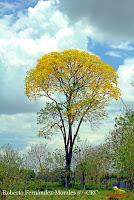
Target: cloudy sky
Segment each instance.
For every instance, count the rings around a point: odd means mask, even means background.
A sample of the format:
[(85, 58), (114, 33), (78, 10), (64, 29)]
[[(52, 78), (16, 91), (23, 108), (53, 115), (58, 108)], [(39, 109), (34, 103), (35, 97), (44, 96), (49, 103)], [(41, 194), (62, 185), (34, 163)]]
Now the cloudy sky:
[[(134, 0), (114, 0), (110, 1), (104, 0), (48, 0), (50, 1), (44, 0), (0, 0), (0, 146), (8, 143), (21, 150), (26, 148), (31, 144), (44, 140), (37, 137), (36, 113), (46, 101), (31, 102), (24, 96), (24, 81), (27, 70), (35, 66), (37, 58), (46, 53), (56, 50), (61, 50), (71, 48), (77, 48), (89, 51), (98, 55), (106, 62), (114, 66), (119, 74), (119, 86), (122, 91), (122, 96), (123, 100), (126, 104), (131, 106), (134, 100), (134, 89), (131, 84), (134, 79)], [(109, 119), (104, 120), (98, 129), (92, 130), (83, 127), (80, 134), (81, 140), (86, 138), (93, 144), (99, 143), (103, 141), (105, 137), (113, 127), (114, 123), (114, 119), (120, 112), (123, 106), (121, 102), (113, 102), (108, 108)], [(50, 146), (62, 145), (62, 140), (55, 136), (49, 143)]]

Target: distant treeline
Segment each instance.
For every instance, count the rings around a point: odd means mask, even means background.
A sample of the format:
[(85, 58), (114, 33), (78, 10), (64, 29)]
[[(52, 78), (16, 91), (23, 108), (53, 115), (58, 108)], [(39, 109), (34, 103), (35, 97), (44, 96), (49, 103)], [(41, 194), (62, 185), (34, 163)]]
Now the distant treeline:
[[(108, 136), (103, 144), (95, 146), (89, 144), (85, 141), (81, 141), (77, 142), (73, 151), (73, 155), (71, 169), (71, 176), (70, 187), (76, 188), (95, 189), (103, 188), (106, 189), (111, 189), (114, 184), (118, 184), (119, 187), (123, 185), (127, 190), (133, 190), (134, 182), (134, 115), (134, 111), (128, 111), (116, 119), (115, 127), (113, 131)], [(42, 191), (46, 189), (51, 189), (55, 187), (64, 187), (65, 185), (66, 172), (65, 167), (65, 156), (64, 149), (57, 149), (56, 148), (54, 152), (50, 152), (46, 143), (38, 143), (30, 146), (28, 150), (24, 153), (18, 151), (12, 148), (9, 144), (2, 147), (0, 151), (0, 189), (3, 190), (37, 190)]]

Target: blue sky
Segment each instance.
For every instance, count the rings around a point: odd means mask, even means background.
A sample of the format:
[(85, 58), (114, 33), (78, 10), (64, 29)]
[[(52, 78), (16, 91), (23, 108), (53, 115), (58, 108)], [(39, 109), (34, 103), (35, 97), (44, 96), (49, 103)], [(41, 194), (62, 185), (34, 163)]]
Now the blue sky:
[[(132, 106), (134, 99), (134, 88), (130, 85), (134, 78), (134, 24), (133, 20), (134, 16), (134, 2), (131, 0), (129, 2), (125, 0), (112, 1), (112, 4), (106, 0), (96, 1), (98, 0), (61, 0), (51, 0), (47, 1), (39, 0), (29, 0), (31, 1), (21, 0), (0, 0), (0, 92), (1, 96), (0, 101), (0, 145), (9, 143), (20, 149), (24, 149), (31, 144), (36, 143), (43, 140), (37, 137), (38, 128), (36, 124), (36, 113), (43, 105), (45, 100), (35, 102), (31, 102), (24, 96), (24, 82), (26, 71), (35, 66), (37, 58), (38, 58), (42, 55), (51, 51), (73, 48), (79, 48), (96, 54), (101, 57), (104, 61), (115, 67), (119, 76), (119, 86), (122, 91), (122, 97), (128, 106)], [(80, 137), (83, 139), (88, 139), (93, 144), (98, 143), (103, 141), (105, 137), (113, 127), (114, 123), (114, 119), (120, 112), (122, 105), (120, 101), (118, 102), (112, 102), (108, 109), (108, 118), (102, 122), (99, 128), (93, 131), (84, 127), (81, 130)], [(53, 140), (50, 142), (50, 146), (62, 145), (62, 140), (55, 136)]]
[(23, 0), (0, 0), (0, 6), (1, 10), (0, 12), (0, 16), (3, 17), (3, 15), (8, 15), (12, 14), (16, 17), (18, 13), (18, 12), (22, 12), (26, 14), (27, 13), (27, 9), (30, 7), (34, 7), (37, 4), (38, 0), (28, 0), (30, 1), (25, 0), (21, 1)]

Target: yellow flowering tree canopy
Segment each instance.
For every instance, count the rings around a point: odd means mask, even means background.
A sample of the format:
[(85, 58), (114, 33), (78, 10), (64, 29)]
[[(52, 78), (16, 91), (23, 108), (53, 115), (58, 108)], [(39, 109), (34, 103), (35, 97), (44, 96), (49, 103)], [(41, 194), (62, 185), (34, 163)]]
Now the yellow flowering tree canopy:
[(62, 52), (55, 52), (49, 53), (40, 58), (35, 69), (31, 69), (27, 74), (26, 79), (26, 95), (30, 98), (36, 98), (42, 96), (52, 97), (56, 93), (60, 95), (66, 105), (67, 113), (65, 114), (70, 114), (70, 119), (71, 117), (72, 123), (76, 115), (79, 113), (83, 114), (90, 105), (90, 109), (91, 107), (95, 107), (102, 102), (107, 102), (111, 99), (119, 99), (120, 92), (117, 86), (117, 74), (115, 69), (111, 66), (105, 63), (97, 56), (84, 51), (78, 50), (66, 50)]
[[(43, 96), (48, 98), (50, 100), (43, 109), (39, 112), (38, 123), (43, 125), (41, 132), (45, 135), (47, 129), (50, 135), (52, 129), (55, 127), (57, 132), (57, 126), (62, 133), (64, 138), (65, 149), (68, 153), (71, 151), (75, 140), (78, 134), (81, 125), (83, 121), (90, 119), (90, 116), (94, 117), (103, 117), (105, 114), (105, 106), (109, 101), (114, 99), (117, 100), (120, 96), (120, 91), (117, 85), (117, 74), (115, 69), (110, 65), (105, 63), (97, 56), (81, 50), (70, 49), (59, 52), (53, 52), (46, 54), (39, 59), (35, 68), (28, 71), (25, 82), (26, 84), (26, 95), (31, 99), (35, 99)], [(74, 124), (75, 130), (71, 129)]]

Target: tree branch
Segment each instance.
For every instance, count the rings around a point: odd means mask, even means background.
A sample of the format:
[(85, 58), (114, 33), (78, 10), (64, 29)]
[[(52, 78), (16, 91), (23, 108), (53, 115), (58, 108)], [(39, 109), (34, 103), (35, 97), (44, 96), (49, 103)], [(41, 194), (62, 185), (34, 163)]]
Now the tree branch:
[(63, 128), (63, 132), (62, 130), (65, 146), (66, 144), (66, 130), (64, 122), (62, 115), (62, 114), (59, 107), (58, 102), (54, 99), (47, 93), (46, 92), (47, 97), (56, 103), (57, 107), (60, 117), (62, 124)]

